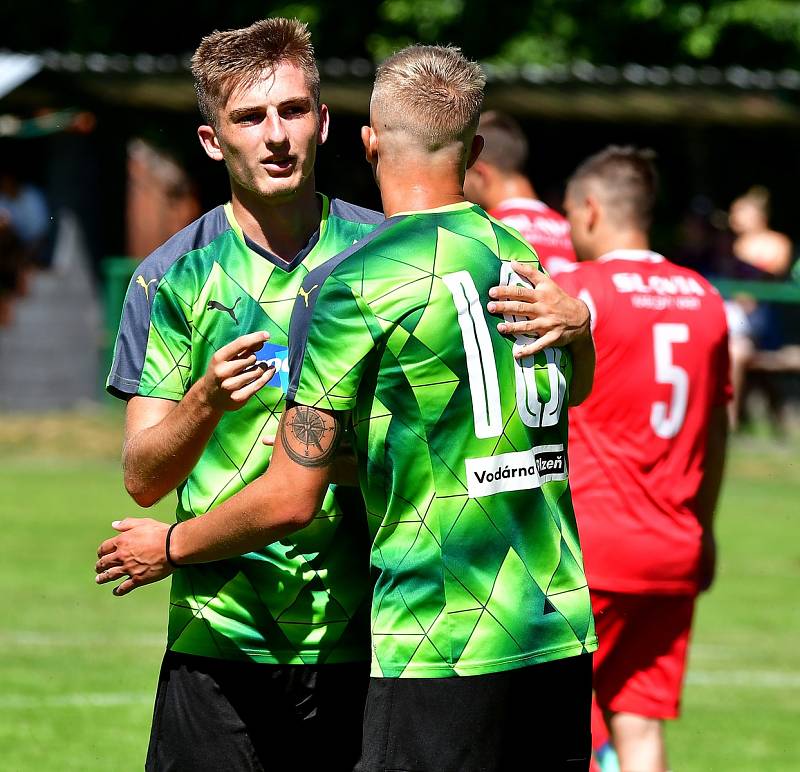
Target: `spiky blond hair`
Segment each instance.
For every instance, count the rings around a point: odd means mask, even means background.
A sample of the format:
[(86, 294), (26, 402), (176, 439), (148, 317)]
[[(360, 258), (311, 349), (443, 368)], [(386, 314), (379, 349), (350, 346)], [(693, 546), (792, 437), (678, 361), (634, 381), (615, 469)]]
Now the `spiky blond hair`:
[(431, 150), (462, 140), (476, 129), (483, 99), (485, 77), (479, 65), (466, 59), (457, 47), (413, 45), (391, 56), (378, 67), (371, 102), (372, 118), (380, 124), (379, 129), (401, 131), (423, 143)]

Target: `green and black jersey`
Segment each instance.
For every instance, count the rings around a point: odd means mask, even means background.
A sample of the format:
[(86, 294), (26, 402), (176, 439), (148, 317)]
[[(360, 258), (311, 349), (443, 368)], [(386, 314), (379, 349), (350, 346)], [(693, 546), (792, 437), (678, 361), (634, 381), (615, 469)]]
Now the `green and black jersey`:
[[(111, 393), (124, 398), (138, 395), (179, 401), (195, 381), (204, 374), (214, 352), (242, 334), (265, 329), (272, 336), (257, 356), (277, 366), (276, 376), (240, 410), (224, 414), (190, 477), (178, 488), (178, 520), (201, 515), (230, 497), (265, 471), (272, 451), (259, 441), (264, 434), (274, 434), (283, 409), (288, 370), (287, 352), (289, 317), (302, 282), (309, 272), (371, 232), (384, 217), (375, 212), (323, 197), (320, 229), (291, 263), (283, 262), (247, 238), (238, 226), (229, 205), (217, 207), (174, 236), (140, 265), (129, 284), (108, 387)], [(182, 568), (173, 575), (167, 646), (173, 651), (220, 658), (291, 664), (356, 661), (368, 657), (369, 548), (361, 497), (357, 489), (331, 487), (322, 510), (309, 527), (275, 544), (237, 559)]]
[(431, 678), (489, 673), (594, 651), (596, 638), (567, 476), (567, 399), (573, 363), (567, 350), (552, 348), (518, 362), (511, 354), (516, 341), (497, 332), (495, 319), (484, 309), (491, 285), (523, 281), (510, 268), (510, 260), (536, 262), (536, 256), (518, 234), (467, 202), (438, 209), (393, 216), (358, 244), (308, 274), (291, 320), (289, 399), (305, 405), (352, 412), (361, 483), (373, 540), (371, 560), (376, 579), (372, 607), (373, 676)]

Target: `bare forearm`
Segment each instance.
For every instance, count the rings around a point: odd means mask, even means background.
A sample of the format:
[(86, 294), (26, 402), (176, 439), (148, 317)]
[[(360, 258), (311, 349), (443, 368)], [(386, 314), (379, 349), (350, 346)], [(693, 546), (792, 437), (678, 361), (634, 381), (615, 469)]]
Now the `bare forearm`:
[(292, 461), (283, 451), (284, 446), (278, 438), (270, 466), (266, 473), (222, 504), (203, 516), (182, 523), (174, 529), (171, 543), (170, 556), (177, 564), (207, 562), (233, 557), (258, 549), (306, 526), (320, 509), (333, 471), (332, 461), (336, 451), (335, 445), (322, 465), (304, 468)]
[(573, 357), (573, 372), (569, 394), (569, 406), (579, 406), (591, 393), (594, 377), (596, 361), (596, 354), (591, 333), (587, 333), (584, 337), (572, 342), (569, 347)]
[(723, 478), (728, 434), (728, 426), (727, 409), (723, 406), (716, 406), (713, 411), (709, 423), (709, 429), (706, 459), (703, 477), (696, 501), (696, 515), (702, 527), (704, 532), (712, 532), (714, 517)]
[(203, 397), (199, 382), (193, 386), (182, 400), (156, 424), (137, 431), (127, 430), (123, 456), (123, 463), (126, 488), (136, 501), (145, 507), (151, 505), (173, 490), (186, 479), (200, 457), (221, 417), (222, 411), (212, 408)]
[(249, 485), (239, 493), (207, 514), (184, 522), (174, 529), (170, 546), (170, 556), (178, 565), (208, 562), (235, 557), (263, 547), (306, 525), (306, 519), (295, 510), (295, 496), (288, 496), (275, 486), (271, 486), (265, 476)]

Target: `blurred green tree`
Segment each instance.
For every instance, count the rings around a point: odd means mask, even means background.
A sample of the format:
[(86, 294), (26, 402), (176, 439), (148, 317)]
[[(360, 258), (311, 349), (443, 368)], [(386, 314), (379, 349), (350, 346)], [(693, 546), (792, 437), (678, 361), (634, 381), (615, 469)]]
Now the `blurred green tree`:
[(413, 41), (459, 43), (470, 56), (498, 64), (561, 64), (583, 59), (600, 65), (633, 62), (670, 65), (676, 62), (772, 68), (800, 67), (800, 4), (794, 0), (521, 0), (490, 3), (485, 0), (370, 0), (285, 2), (270, 0), (238, 0), (224, 5), (212, 0), (193, 0), (192, 4), (159, 0), (63, 0), (59, 2), (0, 0), (0, 48), (35, 51), (46, 49), (132, 53), (140, 52), (181, 54), (193, 50), (201, 36), (214, 29), (243, 26), (264, 15), (294, 15), (310, 23), (320, 57), (379, 59), (399, 47)]

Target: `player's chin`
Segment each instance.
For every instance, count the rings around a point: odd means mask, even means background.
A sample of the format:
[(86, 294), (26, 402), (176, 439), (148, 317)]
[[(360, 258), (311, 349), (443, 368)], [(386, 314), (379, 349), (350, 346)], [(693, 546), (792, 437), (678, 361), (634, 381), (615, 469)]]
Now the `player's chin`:
[(301, 187), (302, 181), (298, 173), (290, 176), (282, 177), (271, 177), (261, 185), (261, 194), (266, 198), (275, 200), (290, 199), (296, 196)]

